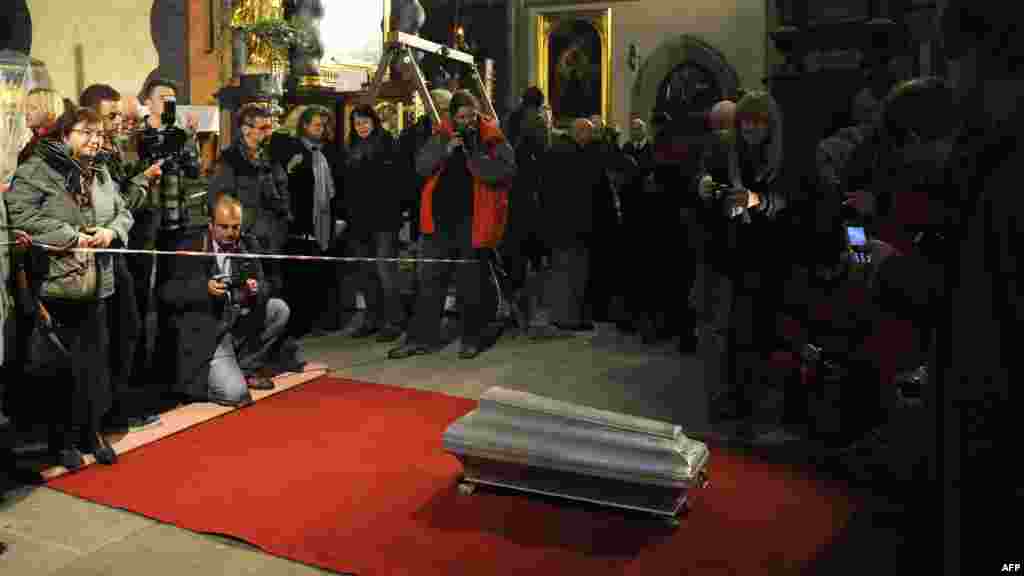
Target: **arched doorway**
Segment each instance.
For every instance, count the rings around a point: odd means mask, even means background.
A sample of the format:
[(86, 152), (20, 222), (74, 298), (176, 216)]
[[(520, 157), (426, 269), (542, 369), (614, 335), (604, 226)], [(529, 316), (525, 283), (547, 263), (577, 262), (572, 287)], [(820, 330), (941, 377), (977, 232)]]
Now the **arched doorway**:
[(708, 109), (723, 97), (723, 91), (714, 72), (697, 62), (689, 60), (676, 65), (663, 79), (659, 85), (654, 110), (658, 112), (666, 112), (675, 117), (681, 117), (688, 113)]
[(655, 110), (682, 113), (706, 109), (719, 99), (735, 97), (739, 87), (739, 78), (737, 72), (726, 60), (722, 53), (703, 40), (689, 35), (683, 35), (663, 43), (646, 58), (638, 73), (632, 91), (630, 112), (632, 117), (649, 118)]
[(25, 54), (31, 54), (32, 36), (32, 21), (26, 0), (5, 0), (4, 7), (0, 9), (0, 51), (7, 50), (16, 51)]

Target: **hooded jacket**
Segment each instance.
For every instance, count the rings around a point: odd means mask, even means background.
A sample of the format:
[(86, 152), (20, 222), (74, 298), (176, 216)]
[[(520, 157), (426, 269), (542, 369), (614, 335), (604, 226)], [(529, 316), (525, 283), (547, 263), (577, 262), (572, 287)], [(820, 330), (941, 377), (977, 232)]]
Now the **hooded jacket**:
[[(516, 173), (514, 152), (494, 119), (481, 117), (479, 121), (480, 149), (466, 162), (472, 178), (472, 244), (474, 248), (495, 248), (504, 237), (508, 211), (508, 194), (511, 181)], [(433, 198), (447, 159), (447, 144), (453, 137), (453, 125), (446, 119), (417, 156), (417, 172), (428, 179), (421, 190), (420, 229), (423, 234), (435, 233), (435, 224), (433, 216)]]

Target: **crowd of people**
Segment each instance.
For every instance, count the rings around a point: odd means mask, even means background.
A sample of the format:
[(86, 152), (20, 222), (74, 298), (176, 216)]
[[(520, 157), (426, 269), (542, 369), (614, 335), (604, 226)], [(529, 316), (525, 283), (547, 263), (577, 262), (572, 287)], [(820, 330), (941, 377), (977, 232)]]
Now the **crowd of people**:
[[(15, 300), (17, 338), (6, 338), (4, 411), (17, 425), (49, 424), (51, 453), (66, 468), (81, 467), (84, 452), (109, 465), (118, 459), (102, 433), (112, 425), (144, 426), (158, 418), (159, 398), (207, 400), (238, 407), (251, 401), (250, 389), (273, 388), (272, 374), (304, 367), (296, 338), (335, 329), (342, 286), (349, 282), (366, 300), (366, 319), (353, 336), (395, 343), (387, 357), (397, 359), (438, 351), (448, 290), (454, 279), (463, 359), (473, 359), (488, 347), (488, 329), (499, 319), (535, 336), (580, 332), (608, 322), (651, 343), (677, 337), (682, 353), (700, 353), (715, 417), (752, 422), (761, 392), (779, 376), (772, 352), (795, 345), (779, 328), (783, 315), (803, 319), (792, 304), (814, 291), (832, 293), (866, 264), (867, 302), (856, 307), (845, 349), (798, 337), (796, 349), (811, 368), (875, 379), (881, 394), (864, 422), (884, 436), (890, 388), (876, 358), (857, 345), (891, 318), (915, 322), (915, 350), (897, 361), (899, 395), (924, 405), (899, 456), (923, 462), (925, 477), (960, 473), (935, 457), (937, 418), (958, 426), (967, 419), (998, 436), (992, 403), (1008, 397), (1003, 317), (1017, 319), (1015, 194), (993, 189), (1014, 175), (1020, 90), (1005, 56), (986, 56), (960, 31), (964, 52), (989, 80), (918, 78), (897, 82), (881, 99), (857, 98), (852, 123), (820, 142), (816, 181), (810, 186), (799, 165), (783, 160), (783, 121), (775, 100), (766, 91), (750, 91), (696, 112), (655, 111), (650, 119), (633, 118), (626, 144), (597, 117), (554, 120), (542, 92), (531, 86), (508, 119), (487, 118), (473, 93), (433, 90), (440, 124), (426, 116), (397, 135), (387, 132), (372, 105), (353, 107), (342, 146), (334, 141), (332, 113), (318, 106), (298, 106), (278, 130), (267, 108), (248, 104), (237, 115), (236, 137), (210, 172), (206, 221), (189, 227), (179, 187), (194, 159), (194, 125), (174, 133), (163, 107), (176, 93), (173, 82), (153, 81), (142, 93), (142, 106), (128, 105), (110, 86), (89, 86), (74, 105), (49, 90), (37, 89), (27, 97), (30, 129), (14, 179), (3, 193), (3, 229), (15, 247), (7, 289)], [(395, 261), (406, 216), (421, 258), (446, 261), (418, 263), (414, 301), (405, 302)], [(353, 266), (246, 258), (253, 253), (366, 257)], [(207, 252), (209, 258), (124, 255), (70, 249), (124, 247)], [(965, 361), (963, 338), (990, 338), (983, 367)], [(146, 315), (157, 310), (157, 347), (148, 346)], [(963, 432), (974, 451), (992, 452), (975, 432)], [(983, 387), (966, 386), (974, 369), (987, 370)], [(864, 246), (848, 234), (852, 228), (867, 231)], [(27, 376), (49, 385), (11, 385)], [(166, 389), (147, 383), (174, 374)], [(510, 305), (507, 317), (498, 317), (499, 301)]]

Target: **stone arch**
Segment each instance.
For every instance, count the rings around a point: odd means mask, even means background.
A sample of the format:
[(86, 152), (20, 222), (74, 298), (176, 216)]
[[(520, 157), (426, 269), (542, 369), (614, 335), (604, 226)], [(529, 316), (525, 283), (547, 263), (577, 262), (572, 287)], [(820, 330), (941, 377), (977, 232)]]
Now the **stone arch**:
[(5, 50), (20, 52), (27, 55), (31, 53), (32, 37), (32, 22), (30, 12), (26, 0), (4, 0), (6, 6), (0, 10), (0, 51)]
[(658, 89), (663, 79), (679, 65), (685, 62), (691, 62), (712, 72), (715, 76), (723, 98), (735, 97), (740, 87), (739, 75), (719, 50), (696, 36), (685, 34), (664, 42), (653, 51), (644, 61), (633, 84), (630, 113), (632, 117), (648, 118), (656, 102)]
[(158, 55), (158, 67), (149, 73), (140, 89), (139, 100), (143, 102), (148, 95), (143, 93), (145, 87), (151, 81), (158, 78), (170, 79), (177, 83), (177, 103), (187, 105), (190, 101), (190, 89), (187, 66), (187, 43), (183, 33), (187, 28), (187, 14), (188, 6), (186, 0), (154, 0), (150, 15), (150, 33)]

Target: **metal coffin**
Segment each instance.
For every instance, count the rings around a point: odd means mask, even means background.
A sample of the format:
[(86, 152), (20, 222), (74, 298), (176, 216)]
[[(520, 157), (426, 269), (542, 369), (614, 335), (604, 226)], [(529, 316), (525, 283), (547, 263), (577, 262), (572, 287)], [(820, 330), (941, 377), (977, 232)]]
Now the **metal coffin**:
[(463, 463), (465, 485), (486, 484), (628, 509), (674, 518), (686, 502), (689, 490), (703, 483), (709, 453), (706, 445), (686, 437), (677, 425), (562, 402), (523, 392), (493, 386), (481, 397), (478, 408), (451, 424), (443, 435), (443, 447)]

